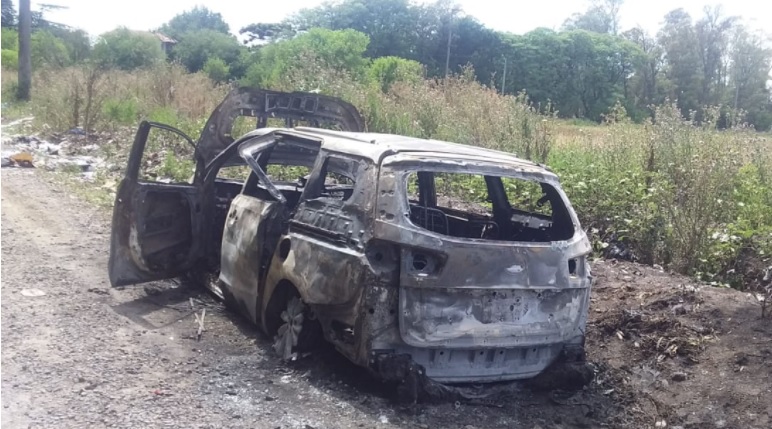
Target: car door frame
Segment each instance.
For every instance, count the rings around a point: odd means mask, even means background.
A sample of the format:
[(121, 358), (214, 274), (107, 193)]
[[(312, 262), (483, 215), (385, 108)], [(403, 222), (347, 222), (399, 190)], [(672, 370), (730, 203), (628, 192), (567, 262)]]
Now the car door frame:
[[(204, 166), (197, 149), (193, 150), (196, 166), (192, 184), (154, 182), (141, 180), (139, 176), (143, 156), (151, 130), (158, 129), (171, 132), (182, 138), (196, 148), (194, 141), (182, 131), (164, 124), (142, 120), (138, 128), (132, 147), (124, 176), (118, 187), (113, 210), (110, 252), (108, 267), (110, 282), (114, 287), (138, 284), (150, 281), (173, 278), (186, 274), (196, 263), (203, 254), (204, 245), (202, 231), (204, 224), (202, 207), (203, 199), (203, 189), (201, 185), (204, 173)], [(148, 201), (150, 194), (176, 197), (185, 202), (190, 218), (189, 238), (189, 245), (185, 254), (178, 257), (179, 261), (172, 260), (160, 264), (156, 261), (149, 261), (145, 249), (149, 241), (149, 226), (146, 218), (153, 203), (157, 203), (163, 199)], [(171, 240), (165, 243), (162, 238), (156, 240), (155, 245), (162, 248), (154, 253), (169, 251)], [(160, 219), (161, 229), (153, 232), (159, 236), (168, 220)], [(185, 212), (181, 218), (185, 221)]]

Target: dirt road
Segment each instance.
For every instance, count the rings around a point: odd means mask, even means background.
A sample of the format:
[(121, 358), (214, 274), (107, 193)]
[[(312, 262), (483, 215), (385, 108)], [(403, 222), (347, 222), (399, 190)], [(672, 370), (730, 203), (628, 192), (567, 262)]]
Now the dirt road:
[[(477, 428), (510, 427), (538, 428), (651, 427), (666, 421), (667, 426), (767, 428), (772, 420), (772, 323), (759, 320), (757, 306), (747, 294), (694, 288), (688, 281), (649, 268), (626, 264), (597, 263), (597, 283), (588, 336), (588, 351), (599, 372), (593, 385), (578, 393), (553, 392), (537, 394), (521, 387), (508, 387), (496, 398), (466, 403), (395, 405), (387, 388), (327, 349), (288, 367), (270, 354), (269, 340), (201, 291), (169, 281), (119, 290), (110, 288), (106, 273), (109, 232), (109, 215), (83, 203), (37, 170), (2, 169), (2, 423), (4, 428), (146, 427), (203, 428), (209, 427), (258, 428)], [(194, 311), (199, 314), (206, 308), (205, 331), (197, 342)]]

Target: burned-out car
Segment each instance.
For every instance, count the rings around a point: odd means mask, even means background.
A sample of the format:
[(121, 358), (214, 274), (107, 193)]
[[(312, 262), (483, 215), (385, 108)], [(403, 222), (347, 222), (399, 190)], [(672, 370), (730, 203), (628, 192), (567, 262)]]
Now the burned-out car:
[[(287, 360), (322, 336), (348, 359), (389, 380), (419, 376), (441, 383), (504, 381), (534, 377), (558, 359), (582, 360), (591, 283), (587, 256), (592, 248), (556, 176), (543, 166), (501, 152), (445, 142), (366, 132), (356, 109), (342, 101), (313, 94), (238, 90), (231, 94), (213, 114), (197, 142), (184, 137), (195, 149), (196, 170), (190, 183), (158, 183), (139, 179), (142, 154), (151, 128), (179, 132), (158, 124), (142, 123), (136, 138), (128, 168), (116, 197), (109, 269), (112, 285), (119, 286), (184, 275), (214, 276), (208, 287), (274, 339), (274, 349)], [(257, 128), (236, 139), (231, 134), (235, 117), (255, 117)], [(244, 179), (224, 178), (220, 171), (240, 167), (247, 172)], [(292, 127), (268, 128), (265, 119), (281, 117)], [(313, 126), (298, 128), (299, 120)]]

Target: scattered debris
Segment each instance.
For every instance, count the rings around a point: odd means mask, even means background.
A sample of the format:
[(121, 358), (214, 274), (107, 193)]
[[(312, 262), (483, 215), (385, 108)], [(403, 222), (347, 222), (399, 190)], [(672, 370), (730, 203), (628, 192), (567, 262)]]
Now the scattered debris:
[[(197, 341), (200, 341), (204, 330), (204, 321), (206, 313), (206, 308), (204, 308), (201, 313), (201, 317), (199, 319), (198, 313), (194, 313), (196, 321), (198, 324), (197, 336), (196, 337)], [(192, 297), (191, 299), (191, 306), (192, 304)]]
[(676, 372), (672, 374), (671, 379), (672, 380), (678, 382), (686, 381), (687, 377), (686, 373), (682, 372)]

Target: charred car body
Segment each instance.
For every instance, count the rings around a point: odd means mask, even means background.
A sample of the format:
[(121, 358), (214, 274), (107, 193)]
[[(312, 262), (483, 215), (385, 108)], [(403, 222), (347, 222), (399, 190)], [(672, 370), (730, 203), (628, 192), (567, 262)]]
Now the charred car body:
[[(487, 382), (532, 378), (559, 359), (583, 359), (584, 335), (592, 281), (586, 259), (591, 247), (555, 175), (544, 167), (501, 152), (437, 141), (362, 132), (363, 124), (355, 109), (342, 101), (313, 94), (286, 94), (242, 89), (231, 93), (212, 115), (196, 145), (196, 171), (191, 184), (159, 183), (138, 180), (140, 161), (150, 129), (164, 126), (144, 122), (139, 129), (127, 171), (116, 196), (109, 271), (112, 285), (119, 286), (193, 273), (214, 275), (219, 281), (206, 282), (212, 290), (275, 339), (274, 349), (285, 359), (291, 359), (306, 343), (321, 335), (346, 357), (386, 379), (399, 380), (418, 375), (440, 383)], [(257, 117), (257, 128), (236, 140), (229, 134), (237, 116)], [(250, 167), (246, 180), (218, 178), (218, 171), (235, 166)], [(271, 116), (284, 118), (289, 128), (262, 128)], [(297, 120), (310, 122), (313, 127), (292, 127)], [(322, 129), (325, 123), (346, 131)]]

